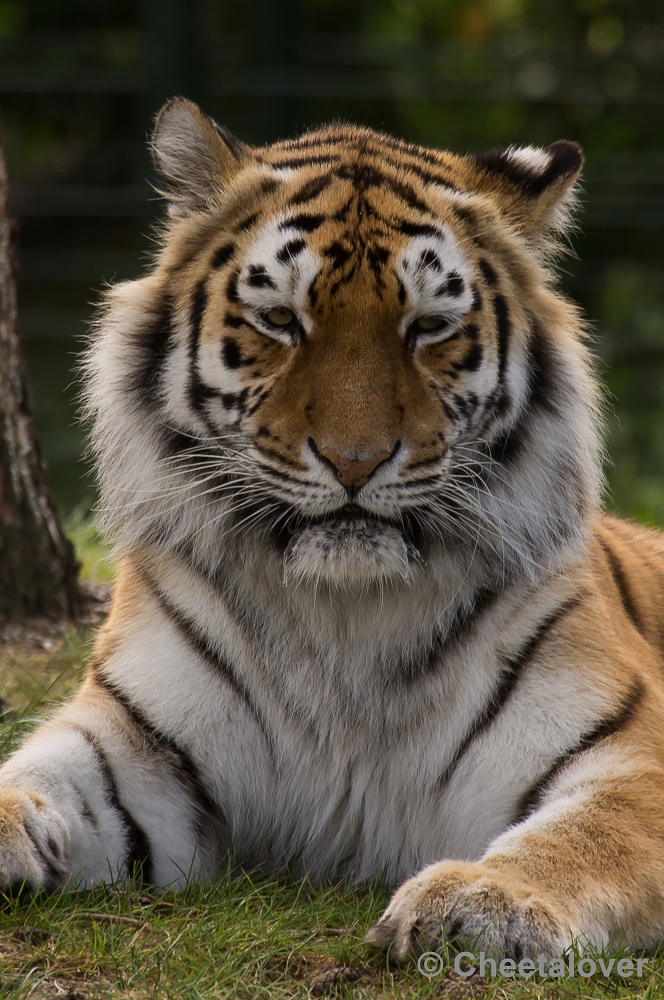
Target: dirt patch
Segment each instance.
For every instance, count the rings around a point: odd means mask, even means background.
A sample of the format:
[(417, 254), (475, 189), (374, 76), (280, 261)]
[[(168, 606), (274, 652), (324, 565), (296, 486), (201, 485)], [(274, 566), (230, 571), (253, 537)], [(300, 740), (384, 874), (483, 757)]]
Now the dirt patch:
[(39, 710), (74, 693), (78, 686), (90, 648), (90, 640), (97, 625), (103, 620), (109, 605), (109, 588), (98, 586), (90, 597), (83, 618), (76, 622), (35, 618), (22, 621), (0, 622), (0, 722), (12, 722), (15, 715), (42, 703)]
[(358, 966), (334, 964), (318, 970), (308, 976), (306, 981), (312, 996), (321, 996), (334, 992), (343, 985), (355, 983), (370, 978), (371, 973)]

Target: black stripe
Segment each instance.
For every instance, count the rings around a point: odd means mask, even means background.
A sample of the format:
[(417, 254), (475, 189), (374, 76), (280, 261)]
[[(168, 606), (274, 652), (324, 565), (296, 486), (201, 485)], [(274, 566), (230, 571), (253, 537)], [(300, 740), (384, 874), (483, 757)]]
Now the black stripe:
[(561, 396), (567, 383), (562, 368), (562, 361), (556, 347), (546, 335), (538, 322), (533, 319), (528, 351), (529, 388), (528, 405), (534, 405), (554, 416), (560, 416), (564, 411), (564, 400)]
[(340, 221), (345, 222), (349, 213), (351, 207), (355, 200), (355, 196), (351, 195), (349, 198), (330, 218), (336, 221)]
[(475, 342), (471, 344), (465, 357), (456, 362), (452, 362), (452, 366), (455, 371), (469, 371), (473, 372), (478, 370), (482, 363), (484, 355), (484, 347), (479, 343)]
[(508, 410), (511, 402), (505, 383), (505, 376), (508, 354), (508, 348), (511, 330), (508, 305), (504, 297), (500, 294), (495, 294), (493, 300), (493, 306), (496, 324), (497, 342), (497, 369), (496, 386), (487, 399), (481, 432), (484, 436), (494, 417), (503, 417)]
[(476, 214), (472, 209), (465, 206), (453, 205), (452, 208), (453, 213), (461, 220), (475, 227), (478, 227), (478, 220)]
[(458, 411), (460, 411), (463, 416), (467, 417), (474, 412), (478, 405), (479, 401), (477, 395), (471, 391), (464, 394), (455, 394), (453, 398)]
[(303, 204), (311, 200), (323, 192), (332, 183), (332, 176), (327, 173), (314, 178), (303, 185), (289, 200), (288, 204), (292, 206)]
[(218, 805), (208, 794), (197, 766), (187, 751), (180, 747), (176, 741), (159, 730), (130, 699), (128, 695), (111, 682), (103, 673), (102, 664), (93, 661), (90, 665), (90, 669), (98, 685), (110, 695), (121, 707), (142, 735), (147, 737), (156, 749), (167, 757), (169, 763), (176, 773), (178, 778), (193, 798), (198, 817), (196, 828), (199, 834), (204, 832), (200, 819), (205, 818), (214, 818), (227, 824)]
[[(521, 417), (519, 421), (498, 436), (489, 446), (487, 452), (491, 461), (498, 462), (504, 465), (508, 465), (514, 462), (522, 453), (525, 445), (529, 438), (530, 428), (529, 413)], [(477, 463), (479, 478), (484, 481), (481, 463)]]
[(247, 280), (247, 284), (253, 287), (268, 287), (272, 289), (276, 289), (276, 284), (267, 272), (263, 265), (251, 265), (249, 269)]
[(383, 189), (387, 188), (410, 207), (424, 213), (430, 214), (429, 206), (419, 197), (413, 186), (390, 176), (373, 164), (355, 162), (351, 164), (343, 164), (336, 169), (335, 173), (339, 178), (350, 181), (356, 190), (364, 192), (372, 188)]
[(91, 824), (94, 829), (98, 831), (98, 819), (93, 812), (88, 801), (77, 784), (72, 783), (72, 787), (79, 799), (80, 803), (80, 810), (85, 819)]
[(227, 410), (237, 409), (240, 416), (245, 415), (247, 408), (247, 399), (250, 391), (247, 386), (238, 393), (220, 393), (219, 397), (224, 408)]
[[(449, 171), (450, 167), (444, 158), (425, 148), (398, 140), (382, 134), (372, 134), (369, 138), (373, 145), (369, 145), (365, 137), (361, 138), (361, 152), (382, 159), (387, 159), (384, 149), (394, 150), (404, 157), (406, 161), (387, 160), (400, 169), (408, 169), (417, 172), (421, 163), (425, 162), (440, 170)], [(320, 133), (311, 132), (297, 140), (278, 143), (273, 147), (276, 152), (289, 152), (294, 154), (304, 150), (323, 150), (327, 147), (342, 145), (357, 151), (360, 144), (356, 137), (345, 132)], [(431, 174), (436, 183), (449, 183), (436, 174)]]
[(478, 263), (484, 279), (487, 285), (491, 286), (495, 286), (497, 282), (497, 274), (493, 267), (485, 258), (481, 258)]
[(619, 593), (624, 610), (639, 633), (644, 634), (644, 628), (638, 612), (622, 565), (618, 557), (607, 542), (597, 533), (596, 538), (608, 561), (614, 583)]
[(213, 126), (215, 130), (235, 158), (239, 160), (246, 149), (246, 145), (227, 128), (212, 119), (207, 119)]
[(251, 228), (259, 218), (259, 213), (256, 212), (251, 214), (235, 225), (235, 233), (245, 232)]
[[(657, 549), (649, 549), (645, 552), (641, 549), (638, 554), (641, 567), (640, 578), (647, 574), (651, 580), (651, 592), (657, 587), (661, 588), (664, 583), (662, 573), (663, 567), (660, 563)], [(611, 534), (615, 535), (626, 545), (633, 547), (634, 543), (633, 525), (629, 522), (613, 518), (603, 518), (603, 525)], [(650, 643), (654, 643), (652, 631), (656, 630), (656, 643), (660, 648), (664, 647), (664, 619), (659, 615), (657, 620), (653, 622), (646, 637)]]
[(280, 230), (290, 229), (291, 228), (310, 233), (321, 227), (326, 220), (328, 216), (302, 213), (286, 220), (280, 224)]
[(500, 592), (486, 587), (476, 593), (471, 604), (457, 610), (445, 632), (440, 631), (434, 637), (428, 649), (422, 655), (401, 662), (395, 676), (395, 680), (411, 684), (432, 673), (440, 667), (442, 658), (451, 646), (458, 644), (466, 638), (471, 628), (475, 626), (481, 615), (493, 605)]
[(332, 271), (342, 268), (353, 255), (353, 249), (348, 246), (344, 246), (340, 241), (336, 240), (333, 243), (322, 251), (323, 256), (330, 258), (331, 262), (330, 269)]
[(407, 464), (404, 467), (404, 471), (411, 471), (420, 468), (435, 465), (440, 462), (443, 456), (444, 452), (436, 454), (432, 457)]
[[(230, 585), (228, 576), (223, 569), (211, 569), (197, 558), (190, 545), (180, 543), (175, 551), (190, 571), (200, 577), (215, 593), (227, 608), (231, 609), (239, 628), (252, 640), (256, 633), (257, 625), (249, 609), (245, 606), (242, 596)], [(289, 698), (280, 700), (281, 707), (288, 721), (293, 721), (313, 744), (320, 743), (318, 730), (311, 718), (307, 706), (304, 710), (297, 704)], [(275, 755), (274, 742), (266, 723), (250, 701), (249, 706), (256, 717), (272, 757)], [(296, 482), (293, 478), (271, 467), (270, 475), (289, 483)], [(292, 510), (284, 505), (284, 510), (278, 521), (287, 521), (292, 515)], [(265, 683), (270, 684), (272, 679), (266, 675)], [(155, 597), (160, 600), (160, 594), (155, 590)], [(216, 658), (216, 653), (212, 649), (211, 656)], [(154, 586), (152, 581), (147, 581), (149, 586)], [(278, 698), (280, 692), (274, 692)], [(245, 509), (245, 517), (249, 509)]]
[(57, 867), (42, 848), (33, 832), (25, 820), (23, 822), (23, 828), (34, 849), (46, 870), (46, 873), (49, 879), (48, 887), (52, 889), (56, 888), (61, 882), (66, 869)]
[(458, 297), (463, 293), (465, 286), (463, 279), (455, 272), (449, 275), (445, 287), (446, 294), (452, 297)]
[[(357, 265), (354, 263), (349, 270), (334, 282), (330, 287), (328, 294), (330, 298), (336, 295), (340, 287), (349, 284), (357, 270)], [(379, 283), (379, 297), (382, 297), (381, 291), (386, 286), (382, 280)]]
[(423, 213), (431, 214), (430, 207), (417, 194), (415, 190), (411, 185), (397, 181), (385, 175), (380, 178), (380, 183), (374, 186), (382, 187), (384, 185), (390, 188), (392, 192), (409, 206)]
[(503, 668), (496, 685), (486, 704), (469, 728), (449, 763), (436, 782), (434, 789), (438, 794), (446, 787), (464, 756), (473, 743), (491, 727), (511, 697), (526, 668), (537, 653), (542, 644), (565, 616), (580, 603), (581, 597), (576, 596), (569, 599), (543, 619), (515, 656), (503, 659)]
[(265, 740), (271, 755), (275, 754), (273, 740), (262, 714), (254, 704), (249, 691), (242, 681), (236, 674), (231, 664), (220, 655), (204, 634), (200, 626), (187, 617), (181, 610), (172, 605), (146, 571), (142, 568), (140, 571), (148, 587), (159, 604), (163, 612), (179, 631), (184, 638), (216, 673), (221, 676), (253, 717)]
[(442, 240), (444, 238), (444, 234), (431, 224), (413, 223), (406, 220), (398, 220), (393, 227), (405, 235), (412, 236), (432, 236)]
[(528, 791), (521, 798), (518, 805), (514, 822), (519, 822), (531, 815), (541, 806), (544, 798), (558, 776), (573, 760), (605, 739), (619, 732), (632, 718), (645, 693), (645, 688), (640, 680), (636, 680), (616, 711), (598, 722), (587, 732), (580, 737), (576, 744), (557, 757), (548, 769)]
[(301, 239), (295, 239), (289, 241), (277, 252), (276, 257), (279, 262), (286, 264), (291, 262), (306, 246), (305, 241)]
[(374, 276), (380, 288), (385, 287), (382, 277), (383, 270), (390, 257), (390, 253), (388, 249), (382, 246), (378, 245), (367, 249), (366, 258)]
[(281, 186), (280, 182), (273, 178), (264, 178), (259, 183), (254, 193), (254, 197), (263, 197), (272, 193)]
[(269, 458), (273, 458), (294, 469), (301, 472), (303, 468), (307, 468), (300, 462), (297, 462), (290, 459), (286, 456), (274, 450), (267, 448), (256, 441), (256, 449)]
[(235, 252), (235, 244), (229, 243), (219, 248), (213, 256), (210, 266), (213, 270), (219, 269), (229, 261)]
[(193, 440), (195, 440), (193, 435), (178, 431), (163, 424), (159, 429), (160, 438), (162, 447), (161, 452), (162, 457), (166, 457), (180, 455), (187, 452), (191, 449)]
[(224, 319), (224, 325), (233, 328), (238, 328), (249, 325), (244, 317), (245, 316), (238, 316), (231, 313), (226, 313)]
[(501, 385), (503, 385), (507, 360), (508, 347), (511, 329), (509, 315), (509, 309), (505, 299), (500, 293), (494, 296), (493, 302), (498, 340), (498, 378)]
[(255, 356), (244, 357), (237, 341), (230, 337), (224, 337), (222, 341), (222, 347), (221, 352), (224, 363), (227, 368), (233, 370), (243, 367), (255, 364), (257, 360)]
[(302, 157), (295, 157), (270, 162), (270, 166), (275, 169), (289, 169), (323, 163), (331, 165), (340, 160), (340, 154), (331, 154), (327, 155)]
[(169, 354), (176, 344), (172, 327), (171, 304), (168, 298), (162, 304), (160, 315), (156, 316), (152, 325), (146, 329), (140, 329), (134, 334), (138, 353), (138, 362), (134, 364), (132, 372), (125, 383), (127, 388), (132, 394), (139, 393), (142, 401), (148, 401), (153, 407), (161, 403), (162, 374)]
[[(425, 267), (431, 267), (437, 272), (442, 272), (442, 265), (436, 253), (432, 249), (428, 248), (420, 254), (420, 266)], [(436, 294), (441, 294), (441, 290), (445, 288), (446, 284), (437, 290)]]
[(324, 149), (326, 146), (337, 145), (341, 143), (348, 143), (348, 135), (341, 132), (327, 132), (324, 134), (318, 131), (314, 130), (295, 140), (284, 140), (276, 143), (271, 147), (272, 151), (282, 153), (286, 152), (293, 153), (303, 150)]
[(256, 397), (247, 411), (248, 415), (253, 415), (271, 395), (271, 389), (263, 389)]
[(538, 323), (533, 321), (527, 361), (528, 373), (528, 386), (526, 396), (516, 422), (506, 429), (488, 448), (489, 457), (506, 465), (514, 461), (522, 452), (525, 444), (529, 438), (534, 417), (533, 409), (538, 409), (552, 416), (560, 417), (564, 409), (563, 395), (565, 383), (564, 374), (561, 370), (561, 359), (555, 347), (546, 336)]
[(414, 160), (426, 162), (438, 168), (449, 169), (449, 163), (445, 162), (444, 158), (438, 155), (434, 152), (418, 145), (405, 142), (383, 134), (379, 134), (376, 138), (379, 144), (395, 150), (403, 155), (412, 157)]
[(235, 303), (239, 301), (238, 285), (239, 271), (235, 270), (229, 277), (226, 288), (226, 296), (229, 302)]
[[(458, 186), (450, 179), (448, 174), (439, 174), (432, 171), (426, 170), (417, 163), (410, 159), (405, 159), (401, 161), (396, 160), (377, 149), (370, 149), (369, 147), (368, 152), (380, 159), (382, 165), (387, 165), (396, 171), (412, 173), (424, 184), (433, 184), (446, 187), (453, 191), (459, 191)], [(443, 168), (444, 164), (435, 164)]]
[(88, 731), (80, 727), (73, 727), (80, 733), (93, 752), (103, 779), (105, 794), (110, 805), (121, 817), (125, 835), (127, 853), (126, 862), (127, 874), (141, 883), (148, 885), (154, 884), (153, 858), (148, 836), (121, 801), (118, 791), (116, 779), (107, 756), (94, 736)]
[(215, 395), (215, 390), (204, 383), (200, 377), (198, 366), (198, 352), (202, 320), (207, 303), (207, 293), (204, 278), (197, 284), (193, 295), (190, 316), (190, 336), (188, 348), (189, 376), (187, 391), (189, 402), (195, 413), (209, 426), (209, 422), (205, 408), (205, 403)]

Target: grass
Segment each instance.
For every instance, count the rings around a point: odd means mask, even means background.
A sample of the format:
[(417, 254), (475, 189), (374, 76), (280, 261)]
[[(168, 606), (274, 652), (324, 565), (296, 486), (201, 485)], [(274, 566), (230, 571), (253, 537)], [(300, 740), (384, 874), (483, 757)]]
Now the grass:
[(80, 567), (80, 575), (86, 582), (94, 584), (110, 584), (114, 577), (115, 566), (109, 546), (97, 529), (94, 519), (86, 506), (79, 506), (73, 510), (67, 518), (65, 525), (66, 532), (73, 544)]
[[(354, 887), (346, 882), (321, 886), (229, 870), (213, 887), (191, 887), (183, 893), (148, 894), (136, 888), (107, 886), (84, 892), (68, 892), (18, 901), (0, 898), (0, 1000), (96, 1000), (100, 998), (147, 1000), (195, 1000), (218, 998), (281, 1000), (325, 995), (341, 998), (482, 998), (486, 1000), (568, 1000), (597, 997), (651, 1000), (664, 996), (664, 950), (653, 956), (642, 979), (601, 978), (584, 979), (461, 979), (450, 969), (450, 955), (442, 974), (429, 980), (414, 965), (401, 968), (363, 943), (363, 937), (388, 900), (390, 894), (379, 886)], [(4, 715), (0, 707), (0, 756), (7, 754), (53, 704), (74, 691), (83, 672), (93, 633), (91, 626), (58, 626), (42, 622), (7, 630), (0, 651), (0, 695), (4, 700)], [(102, 565), (107, 556), (97, 537), (83, 525), (78, 535), (78, 556), (84, 565)]]

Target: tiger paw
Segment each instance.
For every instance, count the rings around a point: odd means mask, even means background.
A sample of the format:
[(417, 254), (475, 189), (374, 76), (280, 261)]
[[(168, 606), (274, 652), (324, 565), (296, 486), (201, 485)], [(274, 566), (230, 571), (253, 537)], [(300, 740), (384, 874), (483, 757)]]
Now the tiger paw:
[(65, 861), (68, 842), (67, 826), (62, 816), (37, 794), (18, 788), (0, 789), (0, 890), (18, 891), (23, 888), (33, 892), (40, 888), (54, 889), (66, 880), (67, 867)]
[(481, 950), (487, 954), (517, 959), (560, 956), (573, 942), (573, 936), (551, 904), (532, 889), (509, 876), (478, 863), (440, 862), (429, 866), (398, 889), (378, 922), (368, 933), (366, 941), (380, 948), (391, 948), (392, 956), (403, 961), (415, 954), (438, 946), (443, 939), (462, 942), (474, 952)]

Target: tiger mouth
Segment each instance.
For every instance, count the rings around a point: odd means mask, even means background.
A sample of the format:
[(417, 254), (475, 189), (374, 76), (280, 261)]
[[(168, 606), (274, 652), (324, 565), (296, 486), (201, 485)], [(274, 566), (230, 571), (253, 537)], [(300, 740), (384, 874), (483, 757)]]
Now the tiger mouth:
[(415, 551), (422, 548), (423, 531), (415, 515), (408, 513), (399, 518), (388, 518), (373, 513), (354, 503), (350, 503), (340, 508), (327, 512), (323, 515), (310, 517), (290, 511), (285, 512), (273, 532), (278, 549), (285, 554), (305, 531), (323, 530), (327, 533), (347, 537), (354, 534), (358, 536), (379, 535), (383, 533), (396, 531), (401, 534), (406, 544)]

